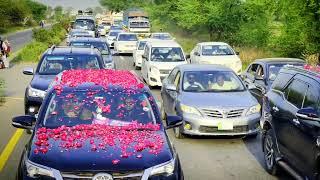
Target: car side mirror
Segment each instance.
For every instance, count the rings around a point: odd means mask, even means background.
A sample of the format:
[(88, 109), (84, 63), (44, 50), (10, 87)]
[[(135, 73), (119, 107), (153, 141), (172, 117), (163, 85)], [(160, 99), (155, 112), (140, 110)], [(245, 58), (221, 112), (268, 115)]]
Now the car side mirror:
[(184, 57), (187, 59), (190, 59), (190, 54), (188, 54)]
[(33, 75), (34, 73), (33, 68), (27, 67), (29, 68), (25, 68), (23, 71), (23, 74), (28, 75)]
[(169, 114), (166, 118), (167, 122), (167, 126), (166, 129), (170, 129), (181, 126), (182, 124), (182, 117), (178, 116), (169, 116)]
[(28, 115), (23, 115), (25, 116), (18, 116), (13, 118), (12, 121), (12, 125), (17, 128), (26, 129), (32, 129), (33, 123), (34, 122), (36, 121), (36, 117)]
[(320, 121), (320, 119), (318, 115), (318, 112), (313, 108), (303, 108), (299, 110), (298, 110), (296, 114), (297, 117), (302, 119), (303, 120), (318, 121)]
[(168, 84), (166, 87), (167, 90), (170, 91), (177, 91), (177, 90), (176, 86), (172, 84)]
[(240, 55), (240, 52), (236, 52), (236, 55)]
[(194, 52), (195, 57), (196, 56), (200, 56), (201, 55), (197, 52)]

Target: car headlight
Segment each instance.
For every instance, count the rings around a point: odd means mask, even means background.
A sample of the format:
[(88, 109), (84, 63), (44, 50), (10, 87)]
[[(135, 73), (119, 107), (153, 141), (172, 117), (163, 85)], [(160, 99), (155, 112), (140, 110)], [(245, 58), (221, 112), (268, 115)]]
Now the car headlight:
[(256, 113), (260, 113), (261, 107), (260, 103), (259, 105), (258, 103), (257, 105), (250, 107), (247, 113), (245, 114), (248, 115), (255, 114)]
[(46, 94), (46, 91), (44, 91), (32, 88), (33, 87), (29, 86), (28, 91), (28, 95), (32, 97), (37, 97), (44, 98)]
[(27, 175), (32, 178), (36, 178), (40, 176), (40, 175), (43, 176), (53, 177), (53, 178), (55, 177), (52, 169), (48, 167), (35, 163), (29, 160), (26, 160), (25, 165), (26, 165)]
[(196, 108), (189, 106), (181, 104), (180, 106), (182, 111), (185, 113), (194, 114), (201, 116), (201, 113)]
[(175, 158), (174, 158), (169, 161), (159, 165), (152, 167), (152, 169), (150, 175), (150, 176), (157, 175), (163, 175), (161, 174), (168, 176), (172, 175), (175, 169)]

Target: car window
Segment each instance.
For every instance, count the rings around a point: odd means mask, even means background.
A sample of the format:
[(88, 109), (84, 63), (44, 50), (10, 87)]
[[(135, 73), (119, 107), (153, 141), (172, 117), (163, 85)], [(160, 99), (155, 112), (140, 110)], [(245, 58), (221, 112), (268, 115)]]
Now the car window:
[(256, 75), (257, 76), (263, 78), (264, 77), (264, 73), (263, 66), (259, 64), (257, 68)]
[(179, 85), (181, 74), (179, 71), (175, 77), (174, 84), (178, 90), (179, 86)]
[(45, 56), (39, 67), (38, 73), (42, 75), (56, 75), (65, 70), (74, 69), (100, 69), (100, 65), (98, 60), (96, 56), (92, 55), (88, 55), (68, 56), (57, 56), (52, 55), (48, 56)]
[(282, 73), (284, 72), (278, 74), (276, 79), (275, 80), (272, 85), (272, 89), (279, 90), (277, 91), (282, 91), (283, 89), (287, 84), (293, 76), (292, 74)]
[(138, 40), (136, 35), (134, 34), (120, 34), (118, 38), (118, 41), (137, 41)]
[(213, 56), (230, 55), (234, 55), (234, 51), (227, 45), (203, 45), (202, 48), (202, 55), (205, 56)]
[(309, 86), (309, 87), (306, 94), (303, 105), (303, 108), (306, 108), (311, 107), (317, 110), (319, 115), (319, 93), (320, 89), (318, 89), (312, 86)]
[(53, 94), (46, 109), (45, 117), (42, 123), (46, 127), (59, 127), (63, 125), (68, 126), (73, 126), (81, 124), (102, 124), (116, 126), (126, 125), (133, 122), (136, 122), (144, 124), (152, 123), (156, 123), (153, 112), (152, 107), (147, 95), (143, 93), (129, 93), (122, 90), (106, 90), (102, 90), (63, 92), (59, 95)]
[(249, 68), (247, 72), (253, 76), (255, 75), (257, 70), (259, 66), (258, 64), (252, 64)]
[(145, 49), (144, 54), (147, 60), (149, 60), (149, 53), (150, 49), (149, 46), (146, 46)]
[(70, 46), (75, 47), (90, 48), (92, 46), (95, 48), (99, 49), (99, 51), (104, 51), (104, 54), (110, 54), (109, 49), (107, 45), (107, 43), (103, 42), (86, 42), (78, 41), (74, 41), (70, 43)]
[(173, 62), (180, 61), (185, 61), (185, 59), (183, 55), (182, 50), (180, 47), (153, 47), (151, 51), (151, 59), (152, 61), (163, 62), (170, 62), (175, 61)]
[(172, 70), (168, 76), (168, 83), (173, 84), (174, 79), (176, 76), (177, 71), (178, 73), (178, 69), (176, 68)]
[(300, 67), (304, 65), (301, 63), (302, 64), (297, 63), (289, 64), (291, 63), (287, 64), (283, 63), (281, 64), (269, 64), (267, 67), (269, 74), (268, 80), (273, 81), (275, 80), (278, 74), (282, 67), (289, 65), (298, 66)]
[(138, 50), (143, 50), (146, 44), (146, 41), (140, 41), (138, 48)]
[(308, 86), (307, 84), (299, 80), (296, 79), (291, 82), (291, 83), (287, 88), (285, 91), (286, 95), (288, 101), (299, 109), (301, 108), (303, 103), (306, 92), (307, 92)]
[(228, 71), (188, 71), (184, 73), (182, 83), (183, 81), (183, 90), (189, 92), (229, 92), (244, 91), (245, 89), (242, 83), (234, 72)]

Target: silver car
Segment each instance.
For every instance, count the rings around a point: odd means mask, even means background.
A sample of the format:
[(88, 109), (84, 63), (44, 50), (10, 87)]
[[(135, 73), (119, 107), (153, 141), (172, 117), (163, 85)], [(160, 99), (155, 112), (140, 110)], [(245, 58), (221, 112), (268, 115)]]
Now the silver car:
[(255, 137), (259, 131), (259, 121), (261, 114), (260, 112), (261, 108), (258, 102), (250, 93), (243, 84), (240, 78), (234, 73), (232, 69), (219, 65), (214, 65), (189, 64), (178, 66), (172, 70), (170, 74), (163, 81), (161, 92), (163, 103), (161, 111), (164, 119), (168, 115), (180, 115), (183, 119), (183, 125), (174, 129), (176, 138), (182, 138), (184, 134), (195, 135), (243, 135)]

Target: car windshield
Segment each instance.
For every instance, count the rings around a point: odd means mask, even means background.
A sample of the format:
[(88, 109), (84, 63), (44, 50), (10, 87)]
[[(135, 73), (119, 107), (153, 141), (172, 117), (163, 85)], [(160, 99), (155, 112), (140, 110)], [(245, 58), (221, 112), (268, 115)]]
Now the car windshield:
[(180, 47), (154, 47), (156, 48), (152, 48), (151, 59), (153, 61), (168, 62), (172, 62), (172, 61), (176, 62), (177, 61), (185, 61), (185, 59), (183, 55), (182, 50)]
[(154, 34), (153, 33), (152, 38), (156, 39), (165, 40), (170, 40), (173, 38), (168, 34)]
[(146, 41), (140, 41), (138, 48), (138, 50), (144, 50), (145, 44), (146, 46)]
[(113, 31), (109, 33), (109, 36), (114, 36), (115, 37), (121, 32)]
[(100, 66), (99, 62), (96, 56), (94, 55), (80, 55), (74, 56), (76, 55), (70, 56), (66, 56), (58, 55), (60, 56), (47, 55), (43, 60), (40, 66), (39, 67), (38, 73), (41, 75), (56, 75), (65, 70), (74, 69), (101, 69)]
[(149, 28), (149, 22), (145, 21), (147, 22), (130, 22), (130, 28)]
[(89, 30), (93, 31), (95, 28), (94, 20), (88, 19), (77, 19), (74, 24), (74, 28), (78, 29), (82, 29)]
[(297, 66), (301, 66), (300, 67), (304, 65), (302, 64), (288, 64), (282, 63), (284, 64), (272, 64), (268, 65), (269, 78), (267, 78), (271, 81), (274, 81), (282, 67), (289, 65)]
[(184, 73), (183, 80), (183, 90), (187, 92), (229, 92), (244, 91), (245, 89), (243, 85), (239, 79), (236, 74), (230, 71), (188, 71)]
[(119, 41), (137, 41), (138, 40), (136, 35), (134, 34), (120, 34), (118, 40)]
[(63, 92), (59, 95), (53, 94), (46, 109), (43, 125), (46, 127), (55, 128), (63, 125), (68, 126), (73, 126), (81, 124), (103, 124), (115, 126), (123, 126), (133, 122), (145, 124), (151, 123), (155, 124), (156, 123), (151, 105), (147, 95), (143, 93), (131, 93), (120, 90), (107, 90), (84, 91), (74, 91), (71, 93)]
[(98, 50), (105, 53), (103, 54), (110, 54), (107, 44), (103, 42), (87, 42), (89, 41), (84, 42), (74, 41), (76, 42), (72, 42), (71, 41), (70, 46), (84, 48), (90, 48), (92, 46), (98, 49), (100, 49)]
[(202, 55), (205, 56), (214, 56), (229, 55), (233, 55), (235, 54), (233, 50), (227, 45), (203, 45), (202, 48)]

